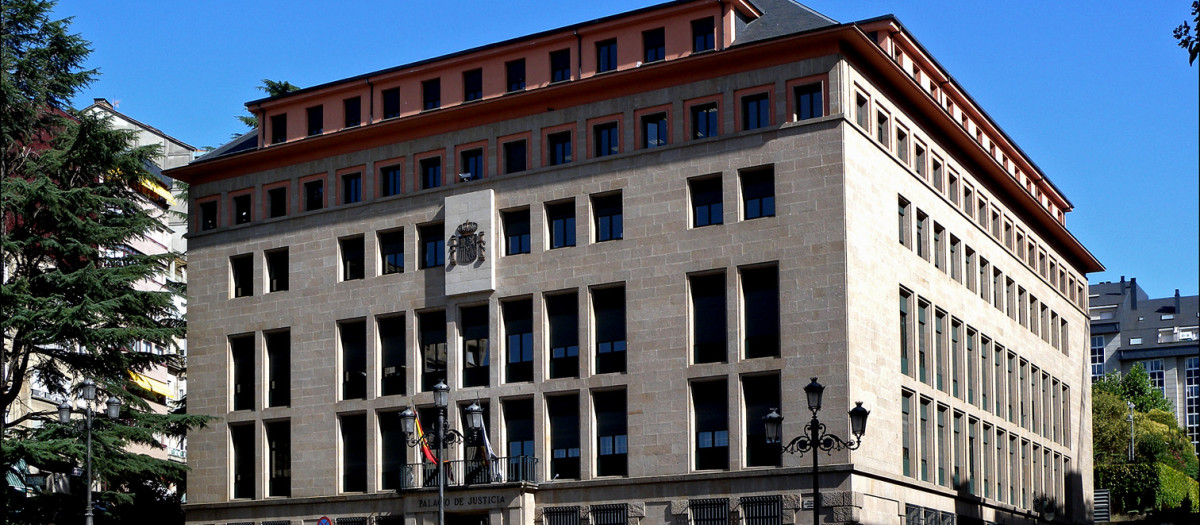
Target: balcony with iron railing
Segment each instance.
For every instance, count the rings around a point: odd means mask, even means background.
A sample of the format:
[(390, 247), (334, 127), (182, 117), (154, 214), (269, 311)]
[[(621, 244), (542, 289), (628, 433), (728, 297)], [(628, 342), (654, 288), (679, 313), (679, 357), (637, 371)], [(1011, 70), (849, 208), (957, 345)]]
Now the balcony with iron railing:
[[(536, 483), (538, 479), (538, 458), (528, 456), (515, 456), (513, 457), (498, 457), (490, 460), (480, 459), (452, 460), (444, 462), (446, 476), (445, 483), (447, 487), (466, 487), (525, 482)], [(385, 465), (383, 473), (386, 486), (401, 490), (407, 490), (425, 488), (436, 488), (438, 484), (438, 467), (431, 463), (423, 462), (409, 464)]]

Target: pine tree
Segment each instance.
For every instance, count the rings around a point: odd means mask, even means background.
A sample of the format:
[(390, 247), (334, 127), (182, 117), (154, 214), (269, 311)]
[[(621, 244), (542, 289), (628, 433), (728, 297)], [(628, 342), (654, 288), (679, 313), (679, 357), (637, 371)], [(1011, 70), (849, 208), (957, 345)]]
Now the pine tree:
[[(276, 97), (291, 92), (299, 90), (301, 88), (286, 81), (275, 81), (268, 79), (262, 79), (262, 86), (257, 86), (257, 89), (268, 94), (269, 97)], [(257, 128), (259, 124), (257, 116), (253, 115), (247, 116), (236, 116), (237, 119), (250, 128)]]
[[(93, 432), (93, 471), (105, 490), (94, 499), (111, 513), (96, 512), (98, 524), (127, 507), (165, 504), (175, 511), (158, 511), (155, 522), (182, 521), (177, 502), (166, 489), (183, 484), (186, 466), (127, 451), (132, 443), (161, 448), (160, 436), (182, 436), (187, 429), (205, 424), (207, 417), (153, 413), (143, 397), (151, 395), (131, 380), (130, 374), (167, 364), (174, 356), (128, 351), (139, 340), (169, 348), (185, 335), (185, 325), (174, 305), (178, 290), (146, 290), (143, 284), (164, 273), (172, 254), (148, 255), (128, 251), (124, 247), (164, 226), (162, 214), (137, 191), (155, 148), (133, 148), (132, 134), (111, 129), (105, 119), (68, 110), (70, 97), (96, 78), (97, 72), (81, 68), (90, 51), (88, 41), (68, 32), (70, 20), (51, 21), (52, 2), (37, 0), (4, 0), (0, 6), (0, 49), (2, 102), (0, 106), (0, 216), (3, 275), (0, 303), (3, 375), (0, 381), (2, 464), (6, 473), (18, 473), (22, 464), (53, 472), (67, 472), (84, 461), (83, 427), (77, 424), (59, 424), (53, 411), (33, 411), (22, 396), (35, 379), (49, 394), (72, 397), (76, 382), (88, 377), (96, 382), (100, 401), (114, 395), (122, 401), (122, 413), (115, 422), (97, 416)], [(68, 522), (83, 514), (85, 482), (74, 478), (71, 492), (20, 497), (5, 489), (5, 523)]]

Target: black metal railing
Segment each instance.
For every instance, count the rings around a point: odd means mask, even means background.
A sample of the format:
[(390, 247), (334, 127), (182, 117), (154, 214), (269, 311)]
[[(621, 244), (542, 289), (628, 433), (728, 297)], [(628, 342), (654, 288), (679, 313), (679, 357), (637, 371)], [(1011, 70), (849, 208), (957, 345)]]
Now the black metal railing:
[[(516, 482), (537, 482), (538, 458), (529, 456), (516, 456), (512, 457), (499, 457), (488, 460), (482, 459), (452, 460), (445, 462), (446, 487), (457, 487)], [(385, 476), (391, 475), (399, 478), (390, 484), (401, 490), (437, 486), (439, 470), (436, 465), (426, 462), (402, 465), (398, 471), (385, 472)]]

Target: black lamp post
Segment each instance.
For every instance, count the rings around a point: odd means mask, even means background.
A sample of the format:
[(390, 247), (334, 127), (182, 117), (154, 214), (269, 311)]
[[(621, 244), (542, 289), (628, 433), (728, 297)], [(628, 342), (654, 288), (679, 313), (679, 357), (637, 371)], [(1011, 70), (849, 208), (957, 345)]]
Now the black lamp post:
[[(90, 379), (85, 379), (79, 389), (81, 397), (85, 400), (86, 438), (86, 502), (85, 525), (93, 525), (92, 484), (92, 423), (94, 402), (96, 398), (96, 384)], [(106, 403), (106, 416), (114, 421), (119, 415), (121, 403), (117, 398), (110, 396)], [(58, 407), (58, 415), (60, 423), (69, 424), (71, 416), (71, 405), (64, 400)]]
[(782, 445), (782, 422), (785, 417), (778, 413), (777, 408), (772, 408), (769, 414), (762, 418), (765, 426), (767, 443), (781, 445), (781, 452), (802, 454), (812, 451), (812, 481), (814, 498), (813, 513), (813, 525), (819, 524), (820, 506), (818, 471), (818, 449), (828, 452), (835, 450), (856, 450), (861, 444), (861, 438), (865, 432), (866, 421), (870, 411), (862, 407), (862, 402), (856, 402), (856, 406), (849, 411), (853, 441), (846, 441), (835, 435), (826, 432), (826, 426), (818, 420), (817, 413), (821, 408), (824, 386), (817, 382), (817, 378), (813, 377), (810, 384), (804, 388), (809, 409), (812, 413), (812, 419), (805, 427), (805, 433), (793, 439), (787, 445)]
[[(434, 403), (438, 411), (438, 422), (437, 427), (432, 436), (435, 441), (434, 445), (438, 451), (437, 460), (443, 464), (436, 466), (438, 482), (438, 525), (444, 525), (445, 473), (442, 469), (445, 464), (445, 446), (463, 441), (463, 434), (456, 430), (447, 427), (447, 408), (449, 404), (449, 387), (445, 384), (444, 380), (440, 380), (433, 388)], [(420, 449), (423, 439), (417, 437), (415, 428), (416, 414), (411, 408), (406, 408), (400, 415), (402, 422), (402, 430), (405, 435), (408, 446)], [(477, 403), (473, 403), (464, 409), (469, 433), (473, 433), (480, 430), (483, 426), (483, 410)]]

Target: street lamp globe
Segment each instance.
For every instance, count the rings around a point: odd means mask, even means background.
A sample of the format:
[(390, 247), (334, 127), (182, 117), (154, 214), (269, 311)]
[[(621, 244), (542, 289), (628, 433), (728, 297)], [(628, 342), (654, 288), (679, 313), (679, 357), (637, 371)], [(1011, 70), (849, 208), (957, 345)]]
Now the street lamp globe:
[(817, 382), (817, 377), (811, 377), (811, 383), (804, 387), (805, 392), (807, 397), (808, 407), (811, 411), (819, 411), (822, 405), (822, 398), (824, 386)]
[(96, 386), (93, 380), (89, 379), (85, 379), (82, 383), (81, 390), (81, 397), (90, 403), (96, 399)]
[(121, 404), (120, 400), (115, 397), (111, 396), (106, 402), (107, 414), (107, 418), (114, 420), (118, 418), (120, 410)]
[(58, 416), (60, 423), (65, 424), (69, 423), (70, 419), (71, 411), (71, 405), (65, 401), (64, 401), (57, 406)]
[(854, 436), (861, 438), (861, 436), (865, 434), (865, 427), (870, 411), (862, 406), (862, 402), (860, 400), (848, 413), (850, 417), (852, 432)]
[(468, 429), (472, 432), (478, 431), (483, 428), (484, 423), (483, 410), (478, 404), (477, 402), (474, 402), (464, 409), (466, 421)]
[(446, 408), (448, 405), (448, 397), (449, 389), (444, 380), (439, 380), (439, 382), (433, 386), (433, 390), (434, 404), (439, 408)]
[(407, 436), (412, 436), (415, 431), (415, 425), (416, 413), (410, 408), (406, 408), (399, 414), (401, 419), (403, 433)]
[(769, 413), (762, 418), (764, 424), (767, 444), (777, 444), (781, 443), (782, 438), (781, 434), (782, 422), (785, 417), (778, 413), (777, 408), (771, 408)]

